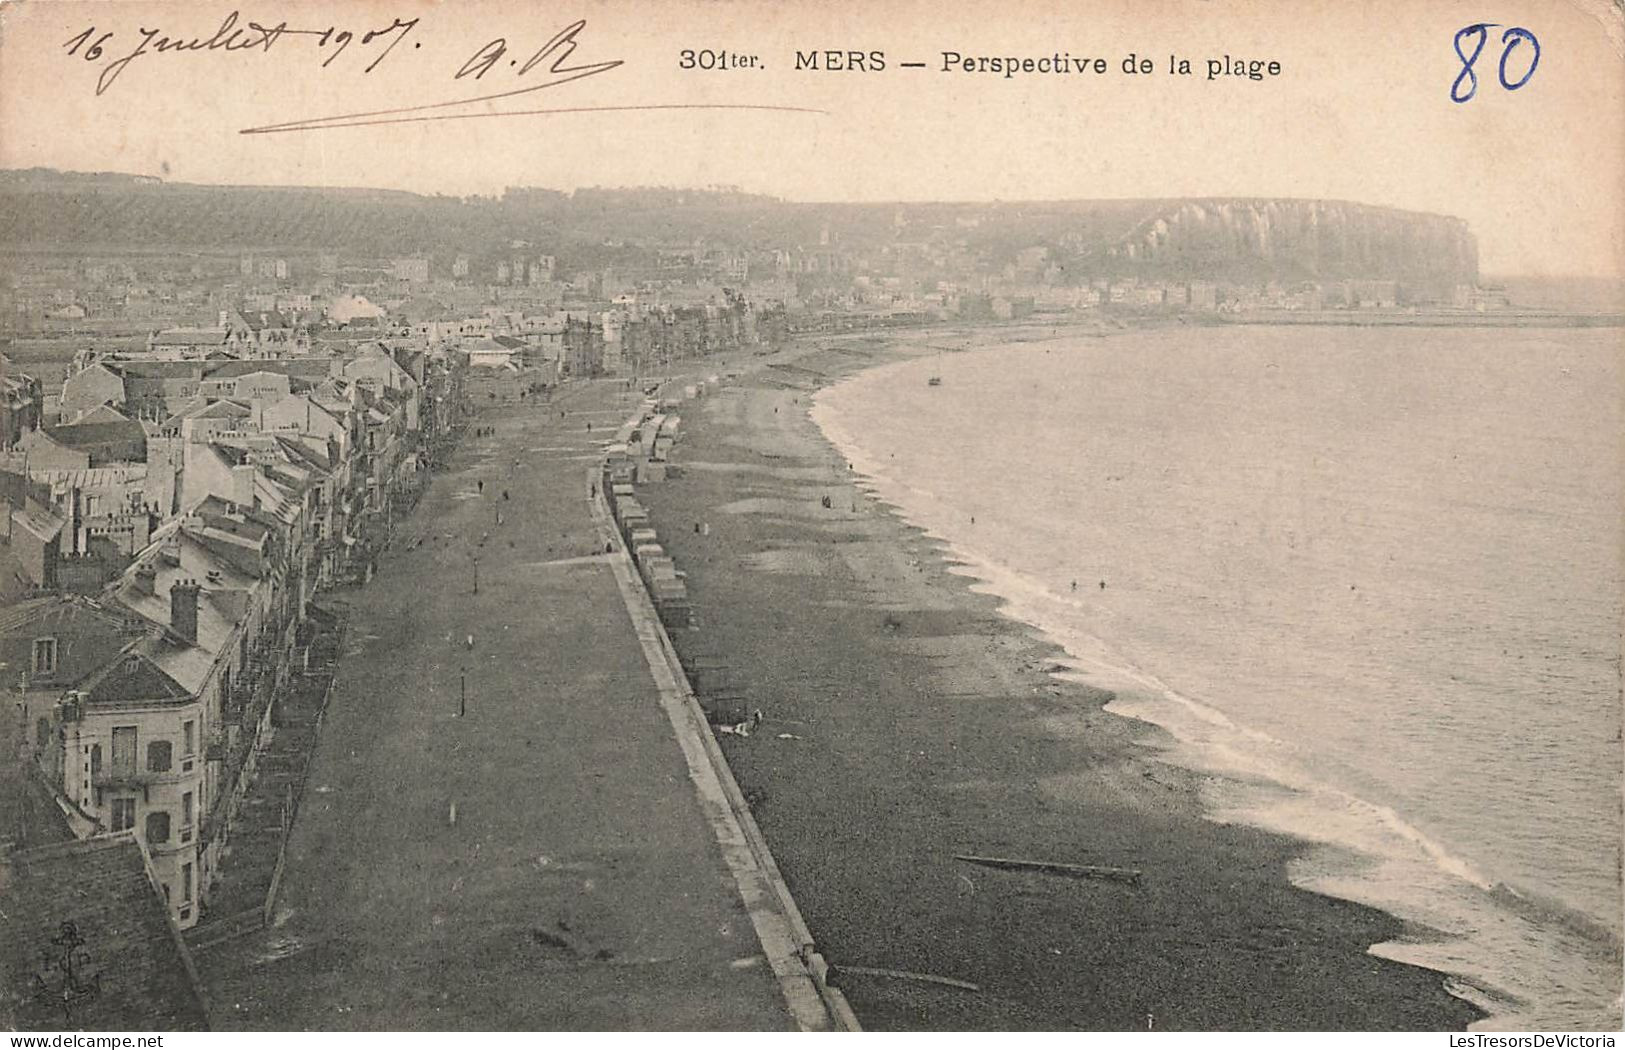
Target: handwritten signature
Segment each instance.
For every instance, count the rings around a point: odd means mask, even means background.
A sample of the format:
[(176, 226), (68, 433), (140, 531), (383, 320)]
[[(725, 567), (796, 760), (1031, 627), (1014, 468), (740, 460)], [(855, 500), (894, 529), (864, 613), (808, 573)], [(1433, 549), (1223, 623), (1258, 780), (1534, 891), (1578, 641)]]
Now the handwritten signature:
[[(451, 75), (453, 81), (481, 81), (487, 74), (526, 78), (521, 86), (443, 102), (332, 115), (240, 129), (240, 134), (249, 135), (488, 117), (593, 112), (707, 109), (822, 113), (826, 111), (802, 107), (747, 104), (649, 104), (493, 110), (484, 103), (526, 95), (608, 72), (624, 64), (620, 59), (568, 65), (587, 24), (583, 18), (564, 27), (522, 61), (509, 55), (511, 48), (507, 37), (497, 37), (482, 46)], [(419, 25), (419, 19), (392, 19), (390, 25), (361, 32), (332, 25), (324, 29), (296, 29), (283, 22), (272, 25), (243, 20), (234, 10), (211, 36), (189, 38), (169, 36), (160, 29), (141, 28), (134, 48), (104, 63), (96, 83), (96, 95), (103, 95), (135, 59), (151, 54), (177, 54), (193, 52), (247, 52), (267, 55), (285, 38), (313, 38), (318, 48), (333, 48), (321, 64), (325, 70), (352, 42), (379, 51), (360, 71), (369, 74)], [(64, 43), (67, 54), (92, 63), (102, 63), (115, 39), (114, 31), (99, 34), (93, 25)]]
[[(242, 130), (242, 134), (254, 134), (453, 119), (472, 116), (513, 115), (511, 110), (495, 114), (483, 108), (478, 113), (454, 112), (456, 108), (524, 95), (607, 72), (624, 64), (619, 59), (579, 65), (566, 65), (577, 46), (577, 39), (588, 24), (582, 18), (560, 30), (521, 64), (517, 58), (510, 59), (508, 65), (516, 77), (525, 76), (549, 59), (542, 78), (524, 86), (440, 103), (336, 115), (331, 117), (295, 121)], [(470, 78), (477, 81), (497, 67), (509, 51), (507, 38), (497, 37), (478, 49), (453, 75), (454, 81)]]

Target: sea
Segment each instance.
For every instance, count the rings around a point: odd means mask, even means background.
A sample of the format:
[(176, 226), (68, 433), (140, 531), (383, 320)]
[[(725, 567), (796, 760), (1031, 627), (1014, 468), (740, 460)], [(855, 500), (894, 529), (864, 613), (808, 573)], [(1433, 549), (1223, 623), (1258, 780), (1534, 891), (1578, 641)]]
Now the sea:
[(962, 571), (1067, 650), (1077, 678), (1116, 691), (1108, 710), (1162, 727), (1145, 735), (1160, 759), (1198, 771), (1210, 819), (1278, 830), (1308, 843), (1287, 874), (1303, 888), (1377, 907), (1403, 920), (1404, 935), (1370, 951), (1439, 971), (1447, 988), (1487, 1011), (1479, 1029), (1616, 1030), (1621, 1026), (1622, 842), (1622, 480), (1625, 476), (1625, 334), (1620, 329), (1235, 326), (1131, 330), (916, 357), (855, 374), (818, 394), (813, 417), (875, 493), (948, 546)]

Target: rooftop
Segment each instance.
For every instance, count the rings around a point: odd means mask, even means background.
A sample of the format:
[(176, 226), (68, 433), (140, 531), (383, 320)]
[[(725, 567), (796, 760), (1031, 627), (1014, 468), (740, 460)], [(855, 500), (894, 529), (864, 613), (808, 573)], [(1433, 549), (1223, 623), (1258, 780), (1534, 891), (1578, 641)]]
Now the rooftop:
[[(207, 1011), (193, 964), (149, 873), (146, 855), (132, 832), (23, 850), (0, 858), (0, 894), (8, 904), (0, 913), (0, 1026), (16, 1030), (191, 1031), (208, 1029)], [(65, 969), (61, 960), (71, 951), (74, 965)]]
[(154, 343), (166, 345), (223, 345), (230, 331), (222, 327), (210, 327), (208, 328), (173, 328), (156, 333), (153, 338)]
[(135, 441), (145, 441), (146, 433), (140, 422), (126, 418), (115, 422), (83, 422), (44, 428), (44, 433), (54, 441), (69, 448), (82, 449), (112, 442)]

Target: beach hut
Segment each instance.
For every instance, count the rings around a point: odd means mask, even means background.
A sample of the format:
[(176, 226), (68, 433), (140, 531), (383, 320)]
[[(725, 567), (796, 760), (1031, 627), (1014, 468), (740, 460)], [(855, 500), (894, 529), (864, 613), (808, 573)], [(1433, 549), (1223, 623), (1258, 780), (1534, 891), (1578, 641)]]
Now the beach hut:
[(657, 613), (663, 625), (670, 629), (688, 628), (691, 623), (691, 611), (685, 587), (680, 581), (658, 581), (652, 585)]
[(700, 654), (684, 658), (683, 665), (696, 699), (710, 723), (731, 725), (746, 721), (750, 715), (750, 706), (743, 684), (728, 661), (714, 655)]
[(634, 529), (648, 527), (650, 520), (647, 511), (634, 501), (623, 502), (620, 518), (620, 523), (625, 533), (629, 534)]
[(648, 527), (649, 516), (647, 512), (636, 499), (629, 496), (618, 499), (616, 503), (616, 518), (623, 530), (628, 532), (635, 527)]
[(661, 428), (666, 418), (664, 415), (656, 415), (645, 421), (639, 428), (636, 435), (639, 445), (639, 451), (642, 456), (647, 457), (652, 454)]

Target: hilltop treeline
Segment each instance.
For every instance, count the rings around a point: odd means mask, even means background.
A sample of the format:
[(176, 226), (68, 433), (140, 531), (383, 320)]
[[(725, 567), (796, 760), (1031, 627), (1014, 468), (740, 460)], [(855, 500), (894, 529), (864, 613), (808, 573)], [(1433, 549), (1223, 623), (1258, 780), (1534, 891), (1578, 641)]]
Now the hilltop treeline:
[(1382, 277), (1449, 282), (1477, 279), (1477, 244), (1461, 220), (1352, 203), (1269, 199), (1136, 200), (986, 203), (832, 204), (798, 203), (726, 189), (581, 189), (572, 193), (515, 187), (498, 197), (429, 196), (389, 190), (191, 185), (127, 175), (60, 173), (37, 169), (0, 173), (0, 248), (75, 251), (150, 248), (193, 250), (335, 250), (355, 255), (479, 253), (519, 239), (569, 255), (597, 257), (630, 246), (700, 246), (727, 250), (830, 249), (851, 255), (930, 246), (925, 255), (972, 257), (979, 266), (998, 268), (1036, 247), (1071, 277), (1117, 276), (1311, 278)]

